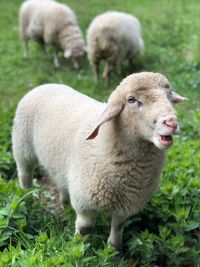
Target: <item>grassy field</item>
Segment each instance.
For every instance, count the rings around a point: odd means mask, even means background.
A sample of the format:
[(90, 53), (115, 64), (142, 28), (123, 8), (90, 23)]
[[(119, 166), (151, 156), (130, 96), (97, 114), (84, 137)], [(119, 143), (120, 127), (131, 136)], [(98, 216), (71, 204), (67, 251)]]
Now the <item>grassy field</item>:
[[(113, 75), (111, 83), (108, 87), (102, 79), (95, 86), (91, 69), (86, 58), (84, 60), (84, 68), (78, 72), (73, 71), (71, 62), (62, 59), (62, 69), (55, 70), (51, 60), (44, 60), (41, 52), (37, 44), (31, 42), (30, 49), (30, 58), (24, 60), (22, 46), (18, 36), (18, 10), (22, 0), (0, 0), (0, 8), (1, 12), (0, 21), (1, 28), (0, 45), (0, 171), (0, 267), (14, 266), (27, 267), (46, 267), (61, 266), (65, 267), (122, 266), (132, 267), (138, 266), (198, 267), (200, 263), (200, 119), (200, 30), (199, 26), (200, 2), (196, 0), (186, 1), (182, 0), (127, 0), (123, 1), (113, 0), (70, 0), (66, 1), (76, 13), (85, 36), (87, 27), (94, 16), (107, 10), (117, 10), (132, 13), (140, 19), (145, 46), (144, 53), (137, 58), (132, 69), (125, 65), (121, 76)], [(106, 239), (108, 235), (110, 219), (103, 215), (98, 216), (97, 225), (92, 234), (83, 238), (74, 235), (74, 226), (75, 214), (69, 204), (62, 213), (56, 214), (51, 207), (51, 194), (46, 191), (42, 194), (46, 199), (45, 203), (40, 201), (41, 192), (38, 187), (25, 192), (20, 189), (16, 177), (16, 169), (11, 150), (11, 129), (13, 116), (18, 102), (24, 94), (37, 85), (45, 83), (64, 83), (99, 100), (106, 101), (110, 93), (127, 74), (141, 71), (154, 71), (163, 73), (171, 82), (173, 89), (190, 100), (177, 106), (181, 130), (181, 134), (175, 138), (174, 146), (168, 151), (168, 158), (160, 188), (142, 212), (128, 219), (126, 223), (124, 238), (124, 256), (117, 262), (113, 256), (117, 253), (110, 247), (106, 245)]]

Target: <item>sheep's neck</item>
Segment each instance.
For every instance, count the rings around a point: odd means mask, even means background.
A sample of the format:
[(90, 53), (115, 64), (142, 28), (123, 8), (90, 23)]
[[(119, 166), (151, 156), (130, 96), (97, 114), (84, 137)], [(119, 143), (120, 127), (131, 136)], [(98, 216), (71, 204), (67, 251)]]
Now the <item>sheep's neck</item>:
[(130, 135), (135, 137), (133, 138), (128, 135), (126, 130), (118, 128), (116, 128), (116, 126), (114, 122), (110, 121), (103, 126), (100, 133), (101, 138), (99, 138), (100, 145), (102, 153), (114, 155), (113, 154), (113, 153), (117, 156), (123, 155), (124, 156), (129, 159), (137, 159), (137, 160), (144, 157), (149, 150), (155, 154), (157, 153), (160, 154), (164, 154), (164, 152), (155, 147), (155, 145), (149, 142), (142, 139), (137, 131), (130, 133), (132, 134)]

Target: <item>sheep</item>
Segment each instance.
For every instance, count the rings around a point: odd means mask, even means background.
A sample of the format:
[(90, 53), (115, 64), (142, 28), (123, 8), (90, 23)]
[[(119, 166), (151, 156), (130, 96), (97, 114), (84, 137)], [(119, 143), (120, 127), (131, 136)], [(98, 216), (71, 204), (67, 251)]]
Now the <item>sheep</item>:
[(62, 201), (66, 202), (69, 197), (77, 216), (75, 224), (76, 232), (84, 235), (94, 226), (96, 214), (100, 212), (106, 212), (112, 216), (111, 228), (108, 243), (120, 251), (122, 246), (123, 222), (131, 215), (135, 214), (142, 209), (158, 186), (165, 160), (165, 152), (173, 143), (172, 135), (179, 130), (176, 113), (171, 103), (181, 102), (186, 99), (172, 91), (168, 80), (163, 74), (148, 72), (142, 72), (127, 76), (112, 93), (109, 98), (107, 103), (102, 103), (76, 91), (68, 86), (59, 84), (47, 84), (39, 86), (32, 90), (19, 102), (14, 120), (12, 135), (13, 153), (16, 162), (20, 186), (25, 189), (31, 187), (34, 168), (38, 165), (42, 167), (56, 184), (61, 194)]
[(52, 0), (28, 0), (21, 4), (19, 15), (19, 33), (22, 40), (24, 44), (24, 56), (28, 58), (28, 43), (31, 38), (40, 44), (47, 58), (47, 54), (45, 48), (45, 44), (50, 44), (54, 49), (54, 64), (56, 68), (60, 68), (60, 64), (58, 58), (58, 51), (64, 51), (64, 58), (72, 58), (74, 68), (77, 69), (80, 67), (80, 62), (85, 53), (85, 49), (86, 49), (84, 40), (74, 12), (67, 6)]
[(87, 31), (87, 42), (88, 58), (93, 70), (95, 81), (97, 82), (99, 74), (99, 64), (102, 59), (106, 61), (105, 67), (103, 73), (103, 77), (108, 83), (110, 78), (110, 74), (115, 68), (120, 75), (121, 70), (121, 66), (124, 60), (128, 59), (130, 64), (133, 58), (140, 52), (143, 50), (144, 45), (143, 40), (141, 36), (141, 28), (139, 20), (135, 17), (126, 13), (113, 11), (109, 11), (95, 17), (92, 21)]

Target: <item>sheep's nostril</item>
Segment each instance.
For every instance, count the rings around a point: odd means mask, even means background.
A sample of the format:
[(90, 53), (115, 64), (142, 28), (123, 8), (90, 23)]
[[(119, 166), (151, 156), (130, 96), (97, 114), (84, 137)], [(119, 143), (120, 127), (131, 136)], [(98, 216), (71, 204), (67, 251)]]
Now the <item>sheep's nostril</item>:
[(153, 122), (155, 125), (157, 122), (157, 120), (155, 118)]
[(175, 119), (171, 119), (169, 120), (165, 120), (163, 123), (167, 126), (174, 129), (175, 131), (178, 127), (178, 125), (176, 120)]

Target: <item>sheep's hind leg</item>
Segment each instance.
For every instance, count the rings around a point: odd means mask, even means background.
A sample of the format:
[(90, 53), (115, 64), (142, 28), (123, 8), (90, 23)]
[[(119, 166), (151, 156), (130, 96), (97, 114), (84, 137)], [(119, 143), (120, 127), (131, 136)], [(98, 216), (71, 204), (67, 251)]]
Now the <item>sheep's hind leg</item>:
[(99, 82), (98, 81), (99, 75), (99, 62), (97, 61), (95, 62), (94, 63), (93, 61), (92, 66), (94, 77), (95, 83)]
[(77, 213), (76, 224), (75, 222), (76, 229), (76, 233), (78, 233), (82, 235), (84, 235), (88, 234), (93, 227), (95, 223), (96, 219), (96, 214), (94, 212), (88, 211), (83, 211), (85, 212)]
[(23, 40), (24, 54), (24, 58), (28, 58), (29, 56), (28, 42), (28, 40), (26, 39)]
[(116, 215), (118, 214), (113, 214), (111, 223), (111, 227), (110, 234), (108, 239), (108, 243), (119, 251), (123, 250), (122, 249), (123, 234), (123, 230), (124, 226), (123, 225), (127, 217), (128, 216)]
[(46, 47), (44, 42), (40, 42), (40, 46), (44, 57), (44, 59), (48, 60), (49, 58), (49, 56), (47, 52)]
[(32, 182), (33, 178), (34, 166), (35, 168), (34, 164), (28, 164), (24, 162), (25, 163), (18, 163), (17, 161), (17, 168), (19, 181), (20, 187), (25, 189), (33, 187), (32, 186)]
[(65, 206), (69, 200), (69, 194), (67, 189), (65, 188), (63, 188), (59, 190), (60, 194), (60, 200), (63, 206)]

